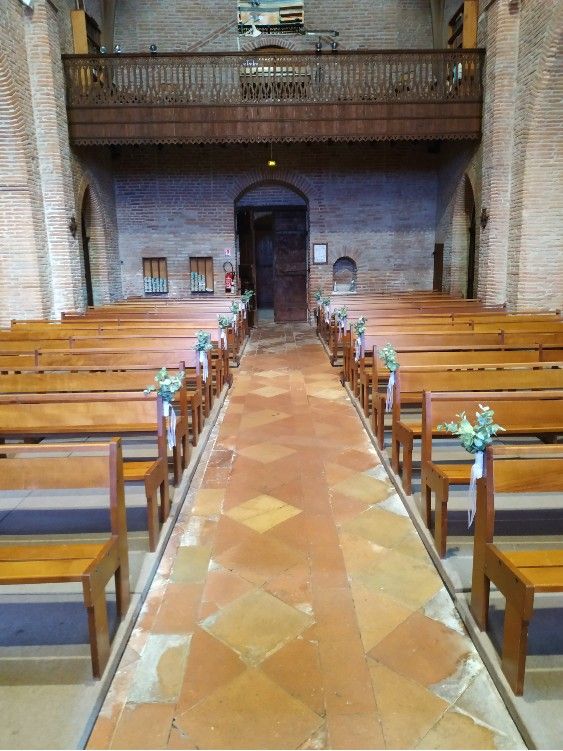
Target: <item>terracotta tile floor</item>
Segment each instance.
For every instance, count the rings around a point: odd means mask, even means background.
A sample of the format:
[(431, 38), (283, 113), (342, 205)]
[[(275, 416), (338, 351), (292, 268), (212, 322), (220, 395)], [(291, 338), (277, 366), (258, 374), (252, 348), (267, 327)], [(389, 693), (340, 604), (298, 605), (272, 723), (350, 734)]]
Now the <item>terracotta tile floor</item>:
[(311, 328), (304, 326), (270, 326), (255, 330), (235, 379), (221, 423), (217, 426), (89, 742), (89, 748), (334, 748), (525, 748), (522, 742), (357, 417)]

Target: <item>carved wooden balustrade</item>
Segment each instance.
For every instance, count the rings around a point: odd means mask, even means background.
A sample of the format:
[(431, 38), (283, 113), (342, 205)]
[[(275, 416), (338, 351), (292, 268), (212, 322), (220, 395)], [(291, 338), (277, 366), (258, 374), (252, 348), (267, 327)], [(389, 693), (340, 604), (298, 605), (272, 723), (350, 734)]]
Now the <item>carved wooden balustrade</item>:
[(70, 130), (75, 143), (225, 142), (242, 141), (413, 138), (479, 138), (480, 132), (482, 50), (407, 51), (365, 51), (325, 54), (284, 52), (280, 55), (260, 55), (256, 53), (208, 54), (125, 54), (96, 56), (64, 55)]

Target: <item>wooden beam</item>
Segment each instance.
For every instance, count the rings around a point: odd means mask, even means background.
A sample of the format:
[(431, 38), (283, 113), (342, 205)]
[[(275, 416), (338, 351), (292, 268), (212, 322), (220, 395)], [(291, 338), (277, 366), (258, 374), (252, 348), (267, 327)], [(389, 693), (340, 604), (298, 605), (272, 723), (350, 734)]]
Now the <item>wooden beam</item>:
[(70, 10), (73, 39), (74, 54), (88, 54), (88, 41), (86, 23), (86, 14), (84, 10)]

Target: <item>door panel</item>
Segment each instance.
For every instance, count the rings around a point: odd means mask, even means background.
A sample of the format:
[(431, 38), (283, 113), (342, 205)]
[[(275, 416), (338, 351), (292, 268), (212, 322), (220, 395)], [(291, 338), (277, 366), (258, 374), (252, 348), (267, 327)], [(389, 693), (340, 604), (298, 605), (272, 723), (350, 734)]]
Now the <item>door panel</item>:
[(306, 218), (305, 210), (294, 210), (276, 211), (275, 230), (274, 304), (275, 322), (294, 321), (305, 321), (307, 317), (307, 298), (306, 294), (307, 282)]
[(256, 272), (257, 304), (258, 308), (263, 308), (270, 309), (274, 307), (274, 297), (273, 293), (274, 281), (274, 236), (272, 232), (264, 232), (258, 231), (255, 235), (256, 263)]

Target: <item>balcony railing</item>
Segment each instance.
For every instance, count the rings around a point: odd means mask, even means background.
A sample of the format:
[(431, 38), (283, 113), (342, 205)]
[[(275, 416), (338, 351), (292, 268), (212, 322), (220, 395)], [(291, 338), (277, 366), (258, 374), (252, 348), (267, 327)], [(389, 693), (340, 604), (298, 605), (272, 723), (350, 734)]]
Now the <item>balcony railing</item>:
[(280, 55), (260, 55), (256, 53), (198, 54), (127, 54), (96, 56), (70, 55), (64, 57), (69, 125), (72, 142), (81, 144), (256, 142), (280, 141), (480, 138), (481, 125), (482, 78), (483, 50), (407, 51), (365, 51), (325, 54), (286, 52)]
[(177, 54), (127, 54), (96, 56), (64, 56), (67, 87), (67, 102), (69, 107), (116, 105), (173, 106), (203, 105), (224, 106), (262, 104), (321, 104), (345, 102), (368, 103), (475, 101), (481, 99), (482, 52), (478, 50), (349, 52), (327, 55), (296, 53), (266, 56), (246, 53), (181, 55)]

